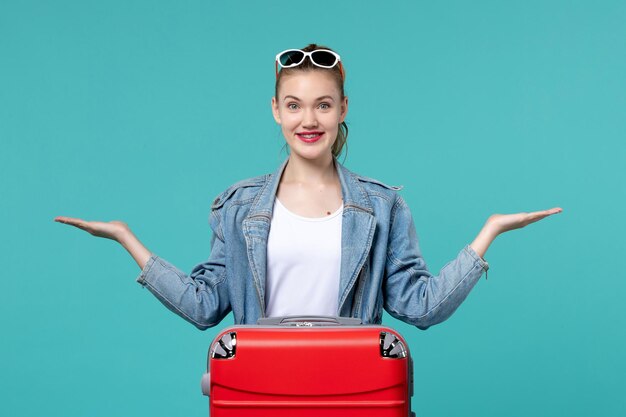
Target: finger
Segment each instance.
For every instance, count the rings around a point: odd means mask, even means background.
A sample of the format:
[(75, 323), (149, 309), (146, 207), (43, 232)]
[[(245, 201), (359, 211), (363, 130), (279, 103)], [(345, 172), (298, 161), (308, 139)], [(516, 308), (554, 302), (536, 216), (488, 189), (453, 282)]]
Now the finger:
[(79, 222), (84, 222), (83, 220), (78, 218), (74, 218), (62, 216), (57, 216), (54, 220), (58, 222), (59, 222), (67, 224), (75, 224)]
[(555, 207), (550, 209), (541, 211), (541, 212), (546, 213), (549, 215), (558, 213), (562, 212), (562, 208), (558, 207)]
[(62, 216), (58, 216), (54, 218), (54, 220), (55, 222), (66, 223), (70, 222), (72, 219), (73, 218)]
[(61, 216), (58, 216), (55, 220), (55, 221), (74, 226), (83, 230), (86, 230), (87, 224), (88, 222), (78, 218), (74, 218)]
[(562, 212), (562, 208), (558, 207), (556, 207), (551, 209), (539, 211), (531, 213), (531, 214), (536, 215), (540, 215), (543, 217), (544, 217)]
[(547, 210), (538, 211), (530, 213), (527, 215), (527, 219), (528, 223), (532, 223), (540, 220), (551, 215), (556, 214), (562, 212), (562, 209), (558, 207)]

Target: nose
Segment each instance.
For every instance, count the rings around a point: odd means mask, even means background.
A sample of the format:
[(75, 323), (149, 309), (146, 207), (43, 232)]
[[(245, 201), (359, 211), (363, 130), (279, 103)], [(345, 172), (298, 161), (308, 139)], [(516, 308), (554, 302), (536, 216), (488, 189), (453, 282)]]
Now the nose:
[(317, 127), (318, 124), (316, 116), (315, 111), (311, 109), (308, 109), (304, 110), (303, 115), (302, 124), (304, 128), (312, 128)]

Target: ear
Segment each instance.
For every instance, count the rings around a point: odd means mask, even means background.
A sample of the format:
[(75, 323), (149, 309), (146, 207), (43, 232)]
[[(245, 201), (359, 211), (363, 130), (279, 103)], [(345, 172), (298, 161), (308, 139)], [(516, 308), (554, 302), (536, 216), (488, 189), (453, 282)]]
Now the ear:
[(341, 104), (341, 108), (340, 123), (343, 123), (346, 117), (348, 110), (348, 98), (349, 97), (345, 96)]
[(277, 124), (281, 124), (280, 116), (278, 107), (278, 103), (275, 97), (272, 97), (271, 102), (271, 104), (273, 116)]

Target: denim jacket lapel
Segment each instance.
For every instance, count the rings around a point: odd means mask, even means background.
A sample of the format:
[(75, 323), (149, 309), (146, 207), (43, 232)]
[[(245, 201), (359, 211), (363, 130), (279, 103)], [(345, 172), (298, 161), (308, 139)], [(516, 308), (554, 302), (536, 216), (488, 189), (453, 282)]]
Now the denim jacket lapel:
[(282, 173), (288, 161), (288, 157), (273, 174), (269, 176), (268, 180), (261, 189), (254, 200), (247, 216), (243, 222), (243, 232), (246, 243), (249, 265), (252, 272), (257, 293), (260, 305), (261, 317), (265, 317), (265, 293), (267, 258), (267, 245), (274, 202), (277, 190)]
[[(345, 168), (334, 158), (341, 186), (344, 206), (342, 218), (341, 257), (339, 299), (338, 315), (345, 316), (352, 315), (351, 302), (344, 306), (367, 258), (372, 244), (375, 227), (375, 220), (371, 203), (364, 189), (352, 173)], [(274, 202), (281, 176), (288, 161), (288, 157), (270, 177), (257, 195), (252, 204), (249, 212), (243, 223), (243, 232), (247, 247), (248, 260), (254, 279), (260, 304), (261, 316), (265, 318), (265, 288), (267, 261), (267, 245)], [(361, 296), (357, 294), (357, 302)]]
[[(341, 184), (344, 205), (342, 223), (340, 280), (338, 316), (352, 316), (360, 307), (354, 303), (360, 303), (361, 294), (354, 294), (354, 299), (349, 299), (352, 290), (359, 276), (371, 249), (376, 224), (372, 206), (367, 193), (354, 174), (349, 171), (335, 159), (335, 163)], [(363, 291), (363, 285), (357, 287), (357, 291)]]

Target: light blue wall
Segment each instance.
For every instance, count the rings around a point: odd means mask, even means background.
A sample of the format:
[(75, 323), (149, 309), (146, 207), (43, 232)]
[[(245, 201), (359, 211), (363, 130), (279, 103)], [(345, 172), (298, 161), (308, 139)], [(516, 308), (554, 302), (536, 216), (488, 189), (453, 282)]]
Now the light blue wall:
[(527, 228), (501, 236), (485, 256), (493, 268), (451, 319), (424, 332), (385, 317), (384, 321), (408, 337), (415, 360), (416, 391), (413, 405), (419, 416), (625, 416), (626, 335), (624, 252), (626, 194), (626, 3), (622, 1), (432, 2), (311, 2), (136, 1), (3, 1), (0, 5), (0, 237), (0, 326), (0, 416), (206, 416), (207, 402), (198, 389), (209, 343), (218, 329), (201, 332), (171, 313), (134, 281), (140, 269), (119, 245), (51, 221), (57, 215), (128, 222), (147, 247), (187, 271), (208, 256), (210, 235), (207, 219), (212, 198), (236, 180), (273, 171), (281, 160), (283, 139), (269, 109), (274, 80), (274, 56), (278, 51), (315, 42), (329, 45), (341, 54), (347, 69), (350, 138), (347, 168), (404, 188), (402, 193), (412, 209), (425, 258), (435, 272), (476, 236), (488, 215), (563, 206), (564, 213)]

